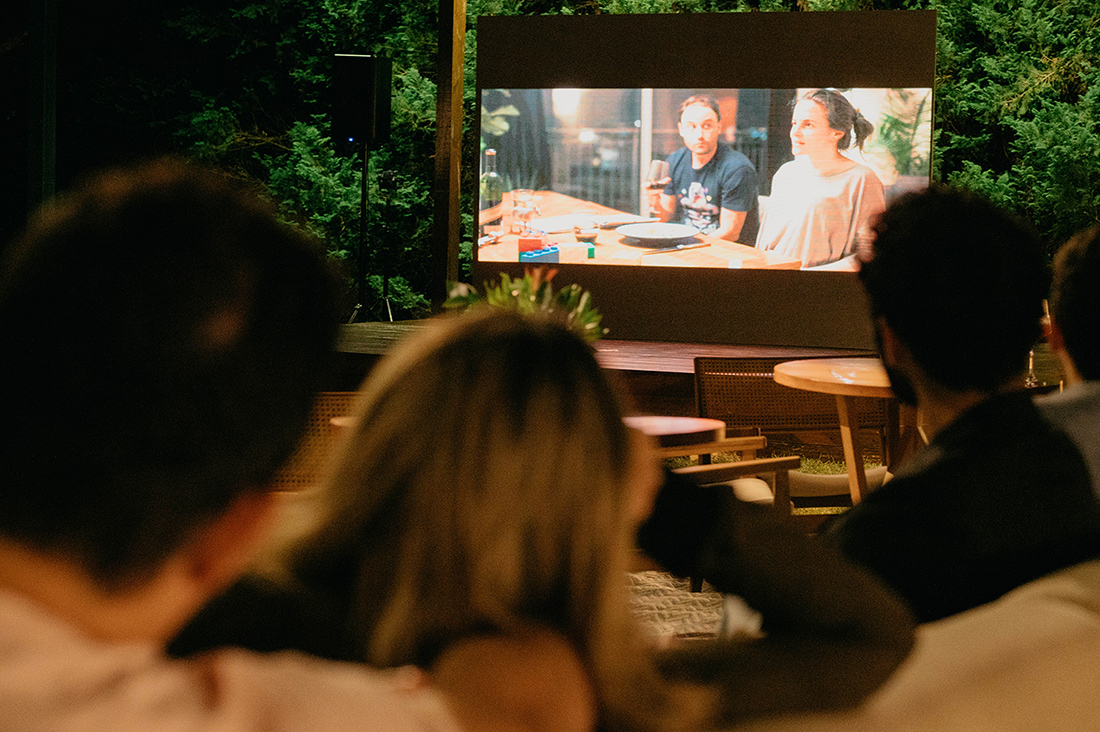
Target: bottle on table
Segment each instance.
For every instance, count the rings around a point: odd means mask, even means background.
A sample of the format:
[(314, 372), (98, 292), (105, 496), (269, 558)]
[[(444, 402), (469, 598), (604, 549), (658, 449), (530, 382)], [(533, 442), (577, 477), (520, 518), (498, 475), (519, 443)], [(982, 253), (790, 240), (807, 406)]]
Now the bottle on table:
[(488, 148), (485, 152), (485, 166), (479, 182), (479, 237), (494, 236), (503, 233), (503, 181), (497, 171), (496, 149)]

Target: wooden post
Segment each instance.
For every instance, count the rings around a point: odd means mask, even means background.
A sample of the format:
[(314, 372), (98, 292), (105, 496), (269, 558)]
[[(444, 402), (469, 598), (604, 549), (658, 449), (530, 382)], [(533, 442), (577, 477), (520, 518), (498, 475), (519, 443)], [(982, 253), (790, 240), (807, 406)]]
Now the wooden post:
[(434, 212), (430, 296), (434, 307), (438, 307), (445, 299), (447, 282), (458, 279), (459, 229), (460, 225), (459, 176), (463, 120), (462, 112), (466, 10), (466, 0), (440, 0), (438, 37), (437, 120), (435, 174), (432, 191)]

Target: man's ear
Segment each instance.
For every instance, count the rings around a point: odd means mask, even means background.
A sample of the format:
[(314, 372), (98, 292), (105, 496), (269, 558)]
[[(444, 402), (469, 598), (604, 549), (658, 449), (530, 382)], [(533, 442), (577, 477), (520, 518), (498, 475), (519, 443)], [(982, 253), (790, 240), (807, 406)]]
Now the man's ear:
[(192, 581), (208, 593), (214, 594), (235, 580), (252, 560), (272, 523), (280, 505), (280, 495), (274, 492), (257, 490), (243, 493), (233, 500), (227, 509), (198, 532), (187, 548), (187, 570)]
[(1047, 336), (1047, 340), (1052, 350), (1056, 352), (1065, 352), (1064, 337), (1057, 322), (1051, 316), (1049, 324), (1049, 331)]
[(874, 319), (880, 342), (880, 355), (885, 364), (894, 365), (909, 361), (909, 352), (905, 345), (898, 338), (885, 319), (879, 316)]

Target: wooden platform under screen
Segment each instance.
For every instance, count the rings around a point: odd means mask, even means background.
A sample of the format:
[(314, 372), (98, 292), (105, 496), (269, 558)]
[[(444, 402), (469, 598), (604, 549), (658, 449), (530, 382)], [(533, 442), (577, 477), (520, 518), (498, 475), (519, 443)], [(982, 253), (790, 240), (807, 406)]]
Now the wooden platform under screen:
[[(698, 356), (737, 358), (772, 358), (785, 360), (818, 357), (839, 357), (875, 355), (863, 350), (773, 346), (753, 346), (602, 339), (595, 344), (598, 359), (605, 368), (614, 371), (633, 401), (637, 412), (675, 416), (695, 416), (694, 359)], [(405, 321), (393, 323), (356, 323), (341, 326), (337, 349), (341, 357), (340, 367), (332, 389), (354, 389), (377, 359), (409, 333), (422, 325), (422, 321)]]

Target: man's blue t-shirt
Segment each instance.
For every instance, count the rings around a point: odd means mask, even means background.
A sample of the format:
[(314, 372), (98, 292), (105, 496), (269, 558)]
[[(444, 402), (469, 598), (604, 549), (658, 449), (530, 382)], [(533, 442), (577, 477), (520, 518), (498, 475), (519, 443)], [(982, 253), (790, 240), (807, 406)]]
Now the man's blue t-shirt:
[(693, 170), (691, 151), (683, 147), (668, 156), (671, 181), (662, 192), (675, 198), (676, 206), (670, 221), (689, 225), (704, 233), (711, 233), (719, 227), (721, 208), (746, 213), (745, 221), (737, 240), (752, 246), (755, 242), (759, 222), (757, 174), (749, 158), (720, 141), (715, 154), (709, 162), (699, 170)]

